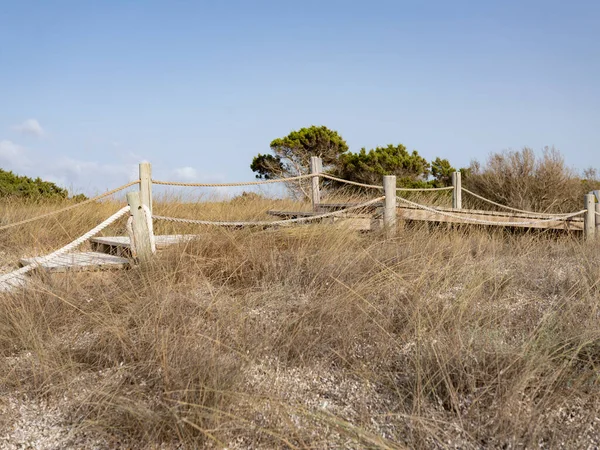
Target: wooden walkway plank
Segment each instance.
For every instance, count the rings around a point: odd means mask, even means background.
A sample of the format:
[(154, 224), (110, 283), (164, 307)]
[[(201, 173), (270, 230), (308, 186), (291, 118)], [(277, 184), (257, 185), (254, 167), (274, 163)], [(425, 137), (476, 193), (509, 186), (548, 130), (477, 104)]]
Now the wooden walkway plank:
[[(42, 263), (37, 269), (52, 272), (83, 271), (106, 269), (123, 269), (130, 266), (130, 260), (118, 256), (97, 252), (74, 252), (55, 258), (50, 261)], [(43, 257), (34, 257), (32, 258), (23, 258), (20, 262), (22, 266), (30, 265), (40, 260)]]
[[(551, 221), (531, 223), (533, 221), (545, 220), (549, 217), (536, 217), (522, 214), (510, 213), (493, 213), (482, 211), (457, 210), (437, 208), (457, 216), (463, 216), (466, 218), (451, 217), (420, 209), (403, 207), (398, 209), (400, 217), (405, 220), (422, 221), (442, 223), (451, 223), (477, 225), (492, 226), (494, 224), (483, 224), (467, 220), (472, 219), (498, 223), (501, 227), (503, 222), (515, 222), (510, 227), (565, 230), (579, 231), (583, 231), (583, 220), (580, 218), (574, 218), (563, 221)], [(517, 223), (522, 221), (522, 225)]]
[[(541, 213), (520, 213), (458, 209), (435, 207), (438, 211), (450, 213), (453, 217), (411, 206), (404, 205), (397, 208), (401, 219), (411, 221), (422, 221), (442, 223), (470, 224), (492, 226), (496, 223), (500, 226), (507, 222), (511, 223), (510, 227), (584, 231), (584, 220), (580, 216), (563, 221), (559, 220), (548, 221), (549, 215)], [(122, 269), (130, 266), (129, 251), (131, 245), (129, 236), (94, 237), (90, 240), (93, 249), (98, 251), (71, 253), (42, 264), (39, 269), (56, 272), (102, 269), (103, 268)], [(330, 223), (359, 230), (371, 230), (381, 228), (381, 219), (374, 214), (355, 214), (349, 213), (339, 217), (333, 217), (325, 220)], [(158, 249), (192, 240), (199, 235), (155, 235), (155, 242)], [(322, 212), (308, 211), (278, 211), (270, 210), (266, 213), (273, 216), (289, 218), (310, 217), (322, 214)], [(320, 208), (333, 210), (346, 208), (356, 205), (351, 203), (340, 203), (338, 204), (319, 204)], [(30, 265), (40, 258), (25, 258), (21, 260), (21, 265)], [(490, 222), (489, 224), (482, 224), (468, 219)]]
[[(541, 213), (522, 213), (476, 210), (456, 209), (440, 207), (435, 207), (436, 209), (460, 217), (451, 217), (411, 206), (403, 205), (397, 208), (399, 218), (411, 221), (423, 221), (439, 223), (450, 223), (480, 225), (485, 225), (471, 220), (494, 222), (501, 226), (503, 222), (515, 222), (511, 227), (581, 231), (584, 227), (583, 217), (577, 217), (564, 220), (547, 221), (552, 215)], [(320, 214), (310, 211), (279, 211), (269, 210), (268, 215), (286, 218), (309, 217)], [(355, 205), (347, 202), (347, 204), (320, 204), (325, 209), (343, 209)], [(348, 215), (340, 216), (336, 220), (348, 220), (362, 216), (358, 214), (348, 213)], [(377, 226), (367, 226), (366, 220), (359, 228), (364, 229), (370, 229), (377, 228)], [(378, 215), (372, 216), (375, 220)], [(536, 223), (530, 222), (543, 221)]]
[[(110, 269), (122, 269), (130, 267), (131, 262), (123, 250), (130, 249), (130, 238), (127, 236), (111, 236), (107, 237), (97, 237), (90, 240), (94, 249), (99, 251), (69, 253), (43, 263), (36, 269), (51, 272), (84, 271)], [(164, 248), (168, 246), (194, 239), (198, 235), (155, 235), (157, 248)], [(31, 265), (44, 257), (32, 257), (20, 259), (21, 266)], [(11, 287), (7, 285), (7, 289)]]
[[(436, 206), (431, 206), (431, 207), (441, 211), (450, 213), (454, 215), (474, 215), (495, 216), (505, 218), (501, 221), (511, 221), (510, 218), (520, 218), (532, 220), (542, 220), (558, 216), (561, 214), (537, 213), (534, 212), (530, 213), (525, 213), (501, 211), (474, 210), (468, 209), (458, 209)], [(414, 210), (425, 211), (422, 209), (411, 205), (401, 204), (398, 209), (409, 210)], [(582, 215), (581, 216), (568, 220), (575, 221), (583, 221)]]
[[(90, 239), (93, 250), (100, 252), (115, 254), (119, 256), (128, 256), (131, 245), (129, 236), (109, 236), (105, 237), (97, 237)], [(168, 246), (192, 240), (198, 237), (200, 235), (154, 235), (155, 243), (157, 249), (162, 249)]]

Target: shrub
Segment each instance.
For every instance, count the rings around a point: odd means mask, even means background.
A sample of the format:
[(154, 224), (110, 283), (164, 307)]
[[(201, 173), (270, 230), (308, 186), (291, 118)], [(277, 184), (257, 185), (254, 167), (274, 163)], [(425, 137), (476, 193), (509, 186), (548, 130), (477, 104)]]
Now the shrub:
[(561, 153), (553, 147), (546, 147), (539, 156), (531, 149), (526, 147), (519, 151), (506, 151), (491, 154), (485, 164), (481, 165), (478, 161), (473, 161), (465, 174), (464, 187), (489, 199), (505, 205), (532, 211), (549, 212), (568, 212), (581, 209), (583, 202), (583, 195), (590, 190), (597, 188), (600, 183), (594, 179), (595, 171), (586, 171), (583, 178), (573, 169), (567, 166)]
[(40, 178), (33, 179), (26, 176), (19, 176), (10, 171), (0, 170), (0, 197), (17, 197), (37, 199), (48, 198), (65, 199), (68, 195), (68, 191), (51, 182), (41, 180)]

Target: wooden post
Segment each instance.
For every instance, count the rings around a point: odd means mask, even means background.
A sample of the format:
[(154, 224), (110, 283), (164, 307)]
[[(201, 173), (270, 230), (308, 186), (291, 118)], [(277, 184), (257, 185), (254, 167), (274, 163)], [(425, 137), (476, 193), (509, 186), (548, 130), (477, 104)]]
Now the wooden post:
[(461, 176), (461, 172), (454, 172), (452, 175), (453, 194), (452, 203), (452, 209), (462, 209), (462, 197)]
[[(320, 198), (320, 181), (319, 177), (312, 177), (311, 180), (312, 206), (315, 212), (319, 210)], [(310, 173), (315, 174), (320, 173), (322, 169), (322, 161), (320, 157), (315, 156), (311, 156), (310, 161)]]
[(148, 162), (143, 162), (139, 164), (140, 191), (140, 196), (141, 204), (146, 205), (152, 213), (152, 187), (151, 164)]
[(600, 238), (600, 190), (594, 190), (589, 193), (594, 194), (595, 200), (595, 213), (594, 217), (595, 223), (595, 236), (596, 238)]
[(130, 214), (133, 220), (132, 225), (132, 250), (134, 249), (132, 256), (138, 260), (142, 264), (149, 262), (152, 256), (152, 246), (149, 226), (142, 205), (140, 192), (129, 192), (127, 195), (127, 200), (130, 207)]
[(584, 208), (587, 212), (585, 213), (584, 222), (584, 235), (586, 240), (590, 240), (594, 239), (595, 232), (596, 226), (596, 215), (595, 194), (585, 194), (585, 203)]
[(397, 219), (396, 180), (396, 176), (392, 175), (382, 177), (385, 196), (384, 210), (383, 219), (385, 231), (388, 237), (393, 237), (396, 233)]

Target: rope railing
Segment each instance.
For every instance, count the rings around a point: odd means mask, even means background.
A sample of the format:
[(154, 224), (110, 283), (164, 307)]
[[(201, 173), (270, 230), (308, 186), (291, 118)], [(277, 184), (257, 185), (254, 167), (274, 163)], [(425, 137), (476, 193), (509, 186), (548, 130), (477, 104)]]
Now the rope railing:
[(200, 183), (178, 182), (156, 180), (152, 180), (152, 184), (190, 187), (235, 187), (242, 186), (259, 185), (276, 183), (296, 181), (309, 178), (312, 178), (320, 174), (307, 174), (292, 177), (273, 179), (256, 181), (246, 182), (218, 183)]
[(65, 254), (78, 247), (123, 216), (130, 210), (129, 205), (121, 209), (97, 226), (65, 246), (19, 269), (0, 276), (0, 286), (10, 280), (23, 275), (33, 270), (41, 265)]
[[(202, 183), (180, 182), (156, 180), (152, 180), (152, 184), (186, 187), (233, 187), (257, 185), (297, 181), (299, 180), (318, 177), (342, 183), (370, 189), (384, 190), (382, 185), (375, 185), (357, 182), (340, 178), (324, 173), (316, 173), (314, 174), (308, 174), (292, 177), (246, 182), (218, 183)], [(446, 187), (434, 188), (397, 188), (396, 191), (418, 191), (422, 192), (431, 191), (445, 191), (455, 189), (451, 186)]]
[(342, 183), (356, 186), (371, 189), (376, 189), (383, 190), (383, 186), (381, 185), (374, 185), (357, 182), (347, 180), (323, 173), (318, 173), (317, 176), (334, 181), (336, 181)]
[(0, 227), (0, 231), (21, 225), (29, 223), (68, 211), (72, 210), (85, 205), (99, 200), (107, 197), (115, 193), (137, 184), (139, 183), (139, 180), (136, 180), (109, 191), (97, 196), (64, 208), (46, 213), (38, 216), (13, 223), (1, 226)]
[[(113, 223), (131, 210), (132, 214), (127, 223), (132, 253), (136, 260), (143, 263), (146, 257), (155, 252), (156, 244), (154, 239), (153, 220), (199, 225), (233, 227), (270, 227), (309, 222), (343, 215), (377, 204), (383, 205), (383, 228), (388, 234), (395, 228), (397, 213), (396, 202), (437, 215), (452, 218), (459, 222), (499, 226), (524, 226), (565, 222), (586, 213), (583, 230), (586, 238), (594, 235), (594, 216), (600, 216), (600, 212), (594, 211), (594, 200), (592, 195), (588, 194), (585, 201), (586, 209), (571, 213), (550, 214), (524, 210), (503, 205), (461, 187), (459, 172), (453, 176), (453, 186), (434, 188), (397, 188), (395, 176), (383, 176), (383, 185), (375, 185), (342, 179), (326, 173), (318, 172), (320, 165), (311, 159), (311, 173), (292, 177), (248, 182), (222, 183), (193, 183), (152, 180), (149, 162), (140, 164), (140, 179), (129, 183), (79, 203), (17, 222), (0, 226), (0, 231), (56, 215), (102, 199), (139, 183), (141, 192), (128, 193), (129, 205), (121, 209), (94, 228), (65, 246), (45, 256), (32, 259), (30, 264), (0, 276), (0, 290), (14, 286), (24, 280), (23, 275), (54, 259), (67, 254)], [(297, 217), (270, 221), (223, 221), (190, 219), (157, 215), (152, 215), (152, 184), (163, 185), (195, 187), (232, 187), (312, 180), (312, 205), (314, 211), (318, 211), (320, 201), (318, 177), (346, 184), (369, 189), (384, 190), (386, 195), (356, 205), (328, 205), (332, 207), (345, 207), (344, 209), (323, 213), (313, 212), (309, 213), (293, 212), (278, 215)], [(464, 211), (468, 214), (461, 214), (461, 195), (463, 191), (480, 200), (504, 209), (537, 217), (524, 217), (519, 221), (498, 221), (472, 217), (478, 214), (483, 217), (495, 215), (480, 211)], [(442, 209), (417, 203), (400, 196), (398, 192), (450, 191), (453, 190), (453, 209)], [(416, 220), (437, 220), (429, 216), (423, 216), (416, 214)], [(406, 212), (409, 221), (412, 216)], [(558, 227), (553, 224), (548, 227)]]
[[(346, 184), (354, 185), (360, 187), (372, 189), (377, 189), (382, 190), (384, 189), (382, 185), (374, 185), (351, 181), (329, 175), (330, 174), (319, 173), (318, 176), (327, 179), (335, 181)], [(433, 188), (396, 188), (396, 191), (419, 192), (438, 191), (442, 191), (453, 190), (454, 188), (452, 185), (447, 187)]]
[(567, 213), (557, 213), (559, 214), (542, 213), (533, 211), (523, 210), (504, 205), (488, 199), (473, 192), (465, 188), (462, 188), (462, 191), (478, 199), (501, 208), (512, 211), (522, 213), (528, 214), (532, 214), (555, 217), (556, 216), (564, 216), (569, 214)]
[(441, 210), (416, 203), (398, 196), (397, 200), (414, 207), (440, 215), (465, 221), (487, 225), (508, 226), (513, 226), (532, 225), (544, 223), (565, 221), (572, 218), (583, 214), (587, 212), (587, 210), (583, 210), (565, 215), (558, 215), (550, 218), (528, 221), (499, 222), (495, 221), (491, 221), (473, 218), (465, 215), (459, 215), (446, 212)]
[(178, 218), (155, 215), (153, 215), (153, 219), (181, 223), (217, 226), (232, 226), (236, 227), (245, 226), (275, 226), (296, 223), (301, 223), (320, 219), (342, 215), (348, 212), (364, 208), (368, 206), (382, 201), (386, 197), (381, 197), (341, 210), (312, 216), (299, 218), (270, 221), (214, 221)]
[(419, 192), (440, 191), (449, 191), (454, 189), (454, 187), (452, 186), (448, 186), (446, 187), (442, 187), (434, 188), (436, 187), (428, 188), (396, 188), (396, 191)]

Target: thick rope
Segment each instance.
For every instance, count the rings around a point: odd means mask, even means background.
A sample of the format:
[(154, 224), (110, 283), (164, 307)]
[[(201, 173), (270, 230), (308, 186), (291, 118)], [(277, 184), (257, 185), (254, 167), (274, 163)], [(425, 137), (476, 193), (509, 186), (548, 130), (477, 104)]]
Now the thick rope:
[(567, 212), (566, 214), (562, 213), (556, 214), (542, 213), (531, 211), (523, 210), (504, 205), (493, 201), (479, 195), (465, 188), (462, 188), (462, 192), (463, 191), (483, 201), (502, 208), (512, 211), (521, 213), (542, 215), (550, 217), (561, 216), (565, 216), (569, 214)]
[(3, 283), (13, 278), (23, 275), (40, 266), (40, 265), (65, 254), (76, 248), (89, 239), (94, 236), (120, 218), (126, 214), (129, 210), (129, 205), (121, 209), (103, 222), (94, 228), (75, 240), (61, 248), (39, 259), (28, 265), (9, 273), (0, 276), (0, 283)]
[[(347, 184), (353, 185), (366, 188), (383, 190), (383, 186), (379, 185), (373, 185), (356, 182), (335, 177), (328, 174), (320, 173), (319, 175), (320, 177)], [(418, 192), (439, 191), (452, 190), (454, 189), (453, 185), (448, 187), (434, 188), (396, 188), (396, 191), (409, 191)]]
[(532, 221), (510, 222), (498, 222), (479, 219), (449, 213), (435, 208), (429, 207), (412, 202), (401, 197), (396, 197), (400, 201), (415, 207), (421, 209), (440, 215), (449, 217), (469, 222), (480, 223), (486, 225), (509, 226), (514, 226), (531, 225), (543, 223), (565, 221), (571, 218), (584, 214), (588, 210), (583, 210), (575, 213), (571, 213), (568, 215), (557, 216), (552, 218)]
[(115, 193), (139, 183), (139, 180), (129, 183), (107, 192), (87, 200), (77, 203), (73, 205), (38, 216), (13, 223), (1, 226), (0, 225), (0, 230), (2, 230), (21, 225), (29, 223), (37, 220), (45, 218), (64, 212), (71, 210), (96, 201), (109, 196)]
[(386, 197), (380, 197), (364, 203), (341, 210), (323, 214), (312, 216), (292, 219), (288, 219), (273, 221), (238, 222), (213, 221), (188, 219), (159, 216), (154, 215), (153, 218), (157, 220), (171, 221), (172, 222), (193, 224), (219, 226), (272, 226), (306, 222), (335, 216), (344, 214), (350, 211), (360, 209), (381, 201)]
[(328, 174), (323, 173), (319, 173), (318, 175), (323, 178), (343, 183), (357, 186), (372, 189), (376, 189), (383, 190), (383, 186), (379, 185), (373, 185), (362, 183), (352, 181), (339, 178), (333, 176)]
[(317, 174), (309, 174), (292, 177), (248, 182), (224, 183), (197, 183), (175, 182), (166, 181), (152, 180), (152, 184), (192, 187), (232, 187), (267, 184), (285, 182), (295, 181), (314, 177), (319, 175)]
[[(287, 182), (316, 177), (319, 177), (365, 188), (383, 190), (383, 186), (366, 184), (343, 179), (324, 173), (318, 173), (316, 174), (309, 174), (292, 177), (275, 179), (273, 180), (265, 180), (250, 182), (224, 183), (197, 183), (175, 182), (152, 180), (152, 184), (192, 187), (231, 187), (268, 184), (273, 183)], [(434, 191), (453, 190), (452, 186), (448, 187), (438, 188), (397, 188), (396, 191)]]
[(452, 190), (455, 188), (452, 186), (447, 186), (449, 187), (429, 188), (396, 188), (396, 191), (417, 191), (421, 192), (438, 191), (447, 191)]

